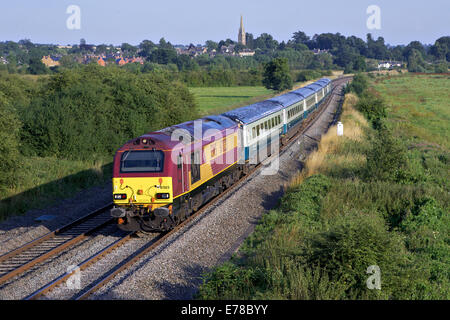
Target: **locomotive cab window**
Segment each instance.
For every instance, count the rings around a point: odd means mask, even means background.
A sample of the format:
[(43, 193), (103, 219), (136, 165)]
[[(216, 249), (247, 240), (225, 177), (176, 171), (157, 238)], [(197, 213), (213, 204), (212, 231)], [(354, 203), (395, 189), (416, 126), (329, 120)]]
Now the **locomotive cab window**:
[(163, 171), (164, 161), (164, 154), (162, 151), (144, 150), (136, 150), (134, 151), (127, 151), (122, 154), (120, 165), (120, 172), (126, 173), (131, 172), (159, 172)]

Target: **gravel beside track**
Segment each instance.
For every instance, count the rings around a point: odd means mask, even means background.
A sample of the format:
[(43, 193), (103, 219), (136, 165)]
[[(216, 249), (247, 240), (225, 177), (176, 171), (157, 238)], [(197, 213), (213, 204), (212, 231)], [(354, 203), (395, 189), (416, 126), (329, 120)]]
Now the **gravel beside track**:
[[(55, 230), (112, 202), (111, 195), (112, 186), (109, 182), (107, 185), (95, 187), (80, 192), (72, 198), (59, 201), (56, 205), (45, 209), (31, 210), (22, 215), (12, 217), (7, 220), (0, 223), (0, 255), (13, 250), (51, 231)], [(35, 220), (44, 215), (51, 215), (56, 217), (52, 220), (40, 222)]]
[(274, 175), (262, 175), (260, 168), (225, 197), (186, 227), (180, 230), (163, 245), (148, 255), (137, 264), (120, 274), (111, 282), (92, 295), (90, 299), (192, 299), (202, 281), (201, 275), (220, 263), (229, 259), (252, 230), (263, 213), (275, 206), (279, 198), (283, 193), (283, 186), (302, 166), (300, 159), (304, 160), (307, 154), (316, 146), (317, 142), (333, 120), (340, 96), (333, 95), (333, 100), (312, 126), (286, 150), (279, 156), (279, 172)]
[(94, 234), (90, 237), (67, 250), (35, 266), (30, 270), (8, 281), (0, 286), (0, 300), (11, 299), (22, 299), (45, 285), (56, 277), (66, 272), (68, 267), (78, 264), (92, 255), (118, 239), (124, 232), (117, 229), (117, 225), (111, 224), (100, 231)]

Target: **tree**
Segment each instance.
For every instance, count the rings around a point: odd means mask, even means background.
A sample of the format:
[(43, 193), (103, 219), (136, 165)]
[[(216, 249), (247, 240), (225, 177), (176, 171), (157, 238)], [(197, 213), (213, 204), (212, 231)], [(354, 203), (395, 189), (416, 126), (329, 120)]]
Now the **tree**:
[(450, 61), (450, 36), (445, 36), (447, 37), (442, 37), (436, 40), (435, 44), (430, 48), (430, 53), (438, 60), (445, 60)]
[(39, 58), (31, 58), (29, 64), (29, 66), (27, 70), (30, 74), (38, 75), (41, 74), (46, 74), (48, 71), (46, 67)]
[(127, 43), (123, 43), (121, 46), (122, 53), (123, 52), (132, 55), (134, 55), (136, 53), (137, 49), (136, 47), (131, 45)]
[(311, 38), (304, 33), (305, 32), (300, 31), (293, 33), (293, 39), (296, 44), (303, 44), (307, 43), (310, 39)]
[(249, 33), (246, 33), (246, 46), (251, 49), (254, 49), (254, 38), (253, 34)]
[(424, 72), (425, 70), (425, 63), (421, 53), (417, 50), (416, 49), (412, 49), (407, 59), (408, 63), (407, 67), (409, 72)]
[(259, 48), (263, 50), (271, 50), (275, 49), (278, 45), (278, 42), (275, 40), (273, 38), (270, 34), (264, 33), (262, 33), (259, 37), (254, 40), (254, 46), (255, 48)]
[(16, 171), (20, 167), (19, 138), (19, 133), (21, 128), (21, 124), (17, 116), (16, 111), (10, 103), (6, 96), (0, 91), (0, 169), (2, 173), (0, 176), (0, 194), (3, 192), (9, 187), (13, 186), (17, 182)]
[(426, 52), (424, 46), (418, 41), (412, 41), (404, 50), (403, 54), (405, 59), (408, 60), (413, 50), (420, 52), (421, 56), (424, 57), (426, 56)]
[(271, 61), (264, 65), (263, 85), (268, 89), (272, 89), (277, 91), (281, 91), (292, 88), (292, 79), (289, 73), (288, 59), (284, 58), (276, 58)]
[(77, 66), (78, 65), (77, 63), (72, 56), (68, 55), (66, 55), (62, 57), (61, 58), (59, 62), (60, 62), (60, 66), (66, 68), (73, 68)]
[(205, 44), (208, 50), (208, 52), (211, 52), (213, 50), (217, 50), (218, 48), (218, 43), (211, 40), (207, 40)]
[(156, 49), (157, 48), (155, 44), (152, 41), (148, 40), (143, 40), (139, 45), (140, 50), (141, 50), (139, 54), (140, 56), (148, 58), (151, 55), (152, 51)]
[(151, 52), (150, 59), (150, 61), (153, 62), (160, 64), (176, 63), (177, 53), (176, 55), (176, 50), (172, 48), (159, 48)]

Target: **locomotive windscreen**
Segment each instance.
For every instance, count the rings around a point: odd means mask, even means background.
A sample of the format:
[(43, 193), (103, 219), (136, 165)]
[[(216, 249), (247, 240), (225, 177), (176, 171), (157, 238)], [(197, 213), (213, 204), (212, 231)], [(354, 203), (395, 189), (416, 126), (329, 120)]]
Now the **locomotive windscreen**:
[(143, 151), (139, 150), (134, 151), (128, 151), (124, 152), (121, 158), (120, 171), (124, 173), (135, 172), (161, 172), (163, 169), (164, 157), (164, 153), (161, 151), (145, 150)]

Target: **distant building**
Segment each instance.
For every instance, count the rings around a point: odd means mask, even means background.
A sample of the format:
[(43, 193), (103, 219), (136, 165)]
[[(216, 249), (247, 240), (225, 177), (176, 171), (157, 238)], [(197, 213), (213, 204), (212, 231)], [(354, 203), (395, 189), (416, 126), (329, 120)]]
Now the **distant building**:
[(123, 57), (119, 57), (121, 58), (116, 59), (116, 61), (115, 61), (117, 65), (121, 66), (127, 64), (127, 60), (126, 62)]
[(2, 57), (0, 57), (0, 63), (3, 64), (8, 64), (9, 63), (6, 58)]
[(230, 46), (224, 46), (220, 47), (220, 53), (226, 55), (235, 55), (234, 51), (235, 45), (233, 44), (228, 45)]
[(127, 58), (126, 62), (129, 63), (137, 63), (144, 64), (144, 59), (141, 57), (134, 57), (130, 58)]
[(241, 45), (246, 45), (246, 35), (243, 24), (243, 18), (241, 14), (240, 26), (238, 36), (238, 43), (243, 44)]
[(242, 51), (238, 52), (238, 54), (240, 57), (249, 56), (253, 56), (255, 53), (256, 52), (250, 49), (243, 49)]
[(207, 47), (206, 47), (199, 45), (195, 46), (192, 44), (188, 47), (176, 47), (175, 49), (178, 55), (184, 54), (189, 56), (194, 57), (207, 53)]
[(327, 49), (320, 49), (316, 48), (312, 50), (311, 50), (315, 55), (325, 53), (329, 53), (329, 50)]
[(106, 66), (106, 63), (103, 57), (101, 56), (100, 56), (97, 61), (97, 64), (101, 66)]
[(378, 69), (393, 69), (395, 67), (402, 67), (402, 63), (397, 61), (380, 61), (382, 62), (378, 62)]
[(50, 56), (45, 56), (41, 59), (42, 63), (46, 65), (47, 67), (51, 67), (58, 66), (61, 64), (59, 63), (60, 57), (52, 56), (48, 55)]

